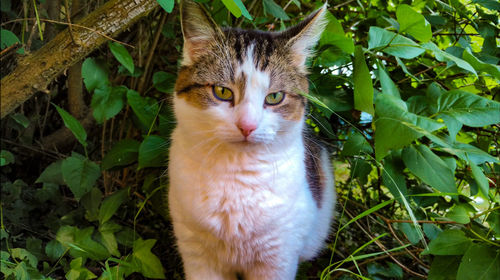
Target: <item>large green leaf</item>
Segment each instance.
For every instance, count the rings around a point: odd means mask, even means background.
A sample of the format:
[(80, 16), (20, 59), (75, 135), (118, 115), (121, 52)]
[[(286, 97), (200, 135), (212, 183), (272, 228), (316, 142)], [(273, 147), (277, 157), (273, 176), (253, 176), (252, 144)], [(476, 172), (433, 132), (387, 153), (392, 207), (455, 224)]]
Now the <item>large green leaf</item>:
[(481, 191), (485, 197), (488, 197), (489, 193), (489, 183), (487, 178), (484, 174), (482, 170), (470, 160), (469, 161), (469, 165), (471, 169), (472, 173), (473, 176)]
[(158, 103), (153, 99), (147, 97), (143, 97), (137, 92), (133, 90), (127, 90), (127, 97), (128, 103), (131, 107), (135, 114), (146, 129), (150, 128), (155, 120), (158, 113), (159, 109)]
[(166, 153), (168, 146), (168, 141), (162, 137), (154, 135), (150, 135), (145, 138), (141, 144), (139, 148), (139, 163), (138, 170), (147, 167), (158, 167), (165, 166), (166, 162)]
[(468, 224), (470, 221), (468, 206), (465, 204), (455, 204), (446, 215), (446, 217), (458, 223), (464, 224)]
[(389, 76), (386, 71), (382, 66), (381, 64), (377, 64), (378, 69), (376, 73), (378, 74), (378, 77), (380, 81), (382, 90), (382, 93), (387, 94), (393, 95), (395, 97), (400, 98), (400, 94), (398, 88)]
[(374, 116), (373, 99), (373, 86), (371, 76), (368, 68), (366, 64), (362, 47), (358, 45), (355, 49), (354, 60), (353, 81), (354, 79), (354, 105), (357, 110), (366, 112)]
[(93, 110), (93, 115), (98, 123), (102, 123), (118, 114), (124, 106), (124, 100), (125, 94), (128, 90), (125, 86), (115, 87), (110, 87), (107, 86), (95, 88), (94, 93), (92, 96), (91, 106)]
[(157, 1), (162, 8), (168, 13), (171, 13), (174, 7), (175, 1), (176, 0), (157, 0)]
[(160, 71), (153, 73), (153, 84), (156, 89), (161, 92), (168, 93), (172, 93), (176, 78), (176, 76), (172, 74), (161, 71)]
[(456, 193), (457, 189), (455, 183), (454, 176), (452, 171), (441, 158), (436, 155), (425, 145), (420, 145), (416, 146), (410, 146), (404, 149), (402, 154), (402, 158), (406, 166), (410, 171), (424, 182), (441, 192), (448, 193)]
[(102, 169), (107, 170), (113, 167), (117, 166), (121, 166), (128, 165), (138, 160), (138, 153), (140, 144), (137, 140), (131, 139), (124, 139), (124, 140), (117, 142), (111, 149), (104, 157), (101, 164)]
[(163, 267), (158, 257), (154, 255), (151, 251), (152, 248), (156, 242), (156, 240), (152, 239), (143, 240), (140, 238), (134, 242), (133, 251), (132, 255), (134, 259), (140, 262), (141, 266), (141, 272), (145, 277), (157, 279), (166, 279), (163, 271)]
[(432, 262), (428, 277), (429, 280), (455, 280), (458, 269), (460, 262), (460, 256), (435, 256)]
[(493, 124), (500, 123), (500, 103), (465, 91), (457, 90), (453, 90), (442, 94), (437, 101), (437, 110), (439, 114), (444, 115), (457, 120), (465, 125), (473, 127), (480, 127)]
[(122, 203), (125, 202), (128, 197), (128, 189), (122, 189), (117, 191), (110, 196), (104, 199), (99, 210), (99, 220), (100, 224), (103, 224), (109, 220), (114, 214)]
[(344, 31), (339, 21), (328, 11), (326, 11), (325, 18), (329, 21), (323, 32), (319, 42), (320, 47), (330, 45), (336, 46), (342, 51), (351, 55), (354, 51), (354, 44), (352, 39), (346, 36)]
[(252, 18), (245, 6), (241, 0), (222, 0), (223, 3), (226, 7), (234, 16), (238, 18), (242, 15), (247, 18), (247, 19), (252, 20)]
[(101, 236), (101, 240), (102, 244), (106, 247), (109, 253), (115, 256), (120, 257), (121, 255), (118, 249), (118, 244), (116, 239), (115, 232), (119, 231), (122, 227), (121, 226), (111, 222), (108, 222), (101, 225), (100, 225), (98, 230)]
[[(17, 43), (21, 43), (17, 36), (12, 32), (6, 29), (1, 28), (0, 31), (0, 47), (2, 50), (13, 45)], [(20, 48), (17, 52), (17, 53), (22, 54), (24, 54), (24, 48)], [(2, 0), (2, 7), (4, 3)]]
[(468, 249), (472, 243), (470, 239), (466, 237), (464, 232), (460, 230), (456, 229), (449, 229), (440, 233), (435, 239), (430, 242), (428, 248), (421, 254), (446, 255), (463, 255)]
[(88, 91), (92, 92), (95, 88), (100, 87), (104, 88), (105, 86), (109, 85), (108, 75), (108, 71), (103, 65), (92, 58), (86, 58), (82, 65), (82, 75), (84, 83)]
[(63, 160), (59, 160), (55, 162), (54, 162), (45, 168), (45, 170), (43, 171), (35, 182), (36, 183), (51, 183), (59, 185), (64, 185), (65, 183), (62, 175), (62, 171), (61, 168)]
[(86, 158), (73, 154), (72, 156), (65, 159), (62, 163), (62, 173), (64, 180), (74, 195), (77, 200), (78, 200), (85, 194), (90, 191), (100, 176), (100, 166)]
[(469, 49), (465, 49), (463, 52), (462, 56), (463, 60), (469, 63), (476, 71), (480, 72), (484, 72), (494, 77), (498, 80), (500, 80), (500, 68), (499, 66), (484, 62), (475, 57), (470, 51)]
[(477, 76), (477, 74), (473, 67), (467, 62), (451, 54), (440, 49), (437, 45), (432, 42), (428, 42), (424, 44), (421, 46), (432, 52), (438, 61), (444, 62), (445, 61), (454, 63), (459, 67), (472, 73), (476, 76)]
[(68, 248), (71, 256), (75, 258), (81, 257), (90, 258), (94, 260), (103, 260), (109, 257), (110, 254), (106, 248), (101, 244), (92, 239), (92, 236), (94, 231), (94, 227), (89, 227), (80, 230), (76, 227), (70, 226), (62, 226), (58, 231), (56, 235), (56, 240), (61, 243), (64, 247)]
[(409, 59), (415, 58), (425, 51), (421, 46), (410, 39), (392, 32), (386, 30), (379, 27), (372, 26), (369, 31), (369, 35), (368, 48), (372, 50), (382, 51), (395, 56), (398, 57)]
[(114, 56), (130, 73), (134, 73), (134, 65), (132, 57), (124, 46), (118, 43), (109, 41), (108, 45), (111, 51)]
[(264, 12), (272, 15), (277, 18), (284, 20), (289, 20), (290, 18), (282, 8), (272, 0), (263, 0), (263, 4)]
[(467, 280), (471, 279), (478, 280), (496, 280), (500, 279), (500, 249), (493, 247), (489, 247), (482, 244), (473, 244), (465, 253), (458, 269), (457, 280)]
[(376, 158), (380, 160), (392, 149), (398, 149), (407, 146), (414, 140), (425, 134), (422, 133), (429, 133), (440, 128), (443, 124), (428, 118), (417, 115), (409, 112), (406, 103), (399, 99), (391, 95), (385, 94), (379, 94), (375, 101), (376, 106), (375, 133), (375, 148)]
[(370, 154), (374, 151), (370, 145), (363, 135), (356, 131), (354, 131), (349, 135), (347, 140), (344, 145), (342, 151), (342, 155), (345, 156), (353, 156), (361, 154)]
[(431, 26), (422, 15), (415, 11), (410, 6), (405, 4), (402, 4), (397, 7), (396, 14), (398, 22), (400, 26), (399, 31), (400, 33), (405, 32), (412, 36), (416, 39), (422, 42), (426, 42), (430, 40), (432, 36)]
[(408, 192), (406, 185), (406, 181), (405, 177), (403, 173), (403, 163), (400, 157), (392, 153), (392, 154), (384, 158), (383, 164), (382, 179), (384, 184), (395, 198), (397, 200), (401, 203), (404, 198), (403, 197), (407, 196)]
[(71, 115), (66, 111), (58, 106), (54, 104), (53, 104), (60, 115), (61, 116), (66, 127), (69, 128), (79, 142), (85, 147), (87, 146), (86, 140), (87, 136), (85, 129), (83, 127), (78, 120)]

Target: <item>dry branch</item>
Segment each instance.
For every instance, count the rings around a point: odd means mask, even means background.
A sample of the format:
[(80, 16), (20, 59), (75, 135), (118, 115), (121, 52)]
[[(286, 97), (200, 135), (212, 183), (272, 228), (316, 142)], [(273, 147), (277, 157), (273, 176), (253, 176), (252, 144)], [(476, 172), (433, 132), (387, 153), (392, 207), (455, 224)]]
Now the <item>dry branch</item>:
[[(108, 40), (94, 31), (73, 26), (73, 35), (78, 43), (74, 43), (67, 28), (36, 52), (20, 60), (16, 69), (10, 74), (1, 80), (1, 105), (0, 110), (2, 119), (30, 98), (36, 91), (45, 91), (49, 83), (69, 67), (81, 60)], [(158, 5), (156, 0), (111, 0), (77, 23), (112, 37), (119, 33), (147, 14)]]

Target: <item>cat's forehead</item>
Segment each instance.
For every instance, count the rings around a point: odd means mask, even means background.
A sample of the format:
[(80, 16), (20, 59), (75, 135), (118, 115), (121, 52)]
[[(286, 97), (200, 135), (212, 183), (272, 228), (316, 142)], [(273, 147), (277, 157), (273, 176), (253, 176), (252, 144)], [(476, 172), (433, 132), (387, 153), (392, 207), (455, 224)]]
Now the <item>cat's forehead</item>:
[(253, 58), (253, 62), (259, 71), (265, 71), (269, 65), (271, 60), (277, 56), (284, 56), (283, 49), (278, 49), (279, 46), (284, 47), (283, 42), (274, 33), (255, 30), (243, 30), (235, 28), (224, 29), (225, 39), (227, 45), (231, 51), (232, 57), (242, 64), (249, 55)]

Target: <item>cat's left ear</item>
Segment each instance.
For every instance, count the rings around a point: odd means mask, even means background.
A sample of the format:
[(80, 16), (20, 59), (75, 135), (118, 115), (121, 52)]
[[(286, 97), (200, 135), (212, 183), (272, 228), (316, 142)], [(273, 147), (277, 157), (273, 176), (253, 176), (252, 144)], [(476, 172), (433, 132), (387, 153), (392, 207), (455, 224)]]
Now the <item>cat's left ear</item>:
[(286, 45), (290, 48), (294, 64), (300, 68), (304, 67), (307, 58), (312, 55), (312, 50), (319, 40), (324, 29), (327, 24), (326, 14), (327, 8), (327, 2), (321, 8), (311, 14), (305, 19), (296, 25), (282, 32), (281, 36), (283, 36), (288, 40)]

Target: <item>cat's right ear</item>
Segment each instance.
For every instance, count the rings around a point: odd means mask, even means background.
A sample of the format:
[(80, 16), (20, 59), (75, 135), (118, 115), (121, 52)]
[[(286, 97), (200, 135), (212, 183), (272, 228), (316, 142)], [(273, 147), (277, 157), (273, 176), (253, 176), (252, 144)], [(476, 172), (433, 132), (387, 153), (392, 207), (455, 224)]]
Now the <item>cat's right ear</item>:
[(208, 50), (207, 46), (209, 45), (222, 33), (220, 29), (210, 16), (201, 5), (191, 0), (181, 0), (180, 4), (181, 26), (184, 40), (182, 65), (189, 65)]

